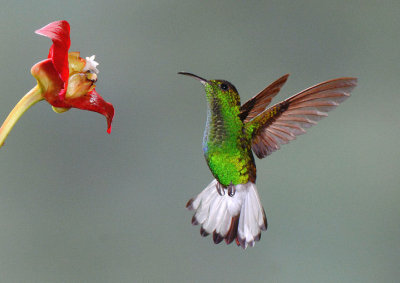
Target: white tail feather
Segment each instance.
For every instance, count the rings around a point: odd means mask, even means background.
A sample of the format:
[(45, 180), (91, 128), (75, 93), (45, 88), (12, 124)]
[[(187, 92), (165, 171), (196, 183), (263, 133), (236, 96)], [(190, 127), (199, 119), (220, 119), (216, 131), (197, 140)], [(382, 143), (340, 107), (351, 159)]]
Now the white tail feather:
[(225, 194), (221, 196), (217, 190), (217, 186), (221, 186), (215, 178), (202, 192), (193, 199), (189, 200), (187, 207), (191, 210), (195, 210), (192, 222), (194, 225), (201, 224), (201, 235), (204, 236), (213, 233), (213, 239), (215, 243), (219, 243), (224, 239), (228, 244), (235, 240), (238, 245), (245, 249), (248, 245), (253, 246), (260, 238), (261, 230), (266, 230), (267, 224), (265, 213), (260, 201), (255, 184), (250, 182), (243, 184), (235, 185), (235, 194), (231, 196), (224, 190)]

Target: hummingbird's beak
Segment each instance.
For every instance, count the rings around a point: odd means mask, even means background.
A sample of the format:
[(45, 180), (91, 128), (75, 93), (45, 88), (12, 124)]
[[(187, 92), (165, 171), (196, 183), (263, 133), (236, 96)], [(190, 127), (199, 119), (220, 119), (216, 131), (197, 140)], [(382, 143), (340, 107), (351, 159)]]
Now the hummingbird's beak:
[(201, 77), (191, 73), (185, 72), (178, 72), (178, 74), (189, 76), (194, 78), (198, 80), (204, 85), (208, 83), (209, 82), (205, 79)]

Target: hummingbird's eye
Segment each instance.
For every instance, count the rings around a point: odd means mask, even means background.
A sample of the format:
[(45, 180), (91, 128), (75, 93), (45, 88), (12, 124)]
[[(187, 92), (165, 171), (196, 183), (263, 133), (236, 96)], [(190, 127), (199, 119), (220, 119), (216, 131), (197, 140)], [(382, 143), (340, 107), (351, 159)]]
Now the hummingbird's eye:
[(229, 87), (228, 86), (227, 84), (223, 83), (220, 85), (220, 87), (223, 91), (227, 91)]

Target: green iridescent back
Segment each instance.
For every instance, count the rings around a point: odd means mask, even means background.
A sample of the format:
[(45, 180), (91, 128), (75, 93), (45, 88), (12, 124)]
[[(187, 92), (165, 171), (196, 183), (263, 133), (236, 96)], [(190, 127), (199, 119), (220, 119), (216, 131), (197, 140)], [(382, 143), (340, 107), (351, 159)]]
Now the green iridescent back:
[(239, 116), (240, 110), (240, 98), (236, 89), (233, 85), (226, 81), (218, 80), (209, 80), (205, 86), (208, 105), (207, 114), (207, 119), (203, 141), (203, 151), (208, 165), (215, 178), (224, 186), (244, 184), (250, 181), (255, 182), (256, 174), (256, 170), (253, 155), (251, 149), (251, 138), (245, 134), (243, 123)]

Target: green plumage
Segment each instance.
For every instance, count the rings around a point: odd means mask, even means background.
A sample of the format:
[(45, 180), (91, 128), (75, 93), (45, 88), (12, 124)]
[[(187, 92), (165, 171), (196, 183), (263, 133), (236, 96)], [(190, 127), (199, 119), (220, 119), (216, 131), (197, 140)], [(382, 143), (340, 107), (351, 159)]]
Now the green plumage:
[(220, 184), (226, 187), (230, 185), (244, 184), (250, 181), (255, 182), (256, 170), (253, 155), (251, 149), (251, 137), (245, 129), (242, 121), (239, 116), (240, 110), (240, 98), (235, 87), (228, 82), (217, 80), (210, 80), (205, 84), (205, 88), (208, 106), (206, 127), (204, 132), (203, 145), (204, 156), (211, 171)]

